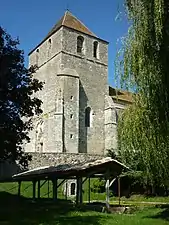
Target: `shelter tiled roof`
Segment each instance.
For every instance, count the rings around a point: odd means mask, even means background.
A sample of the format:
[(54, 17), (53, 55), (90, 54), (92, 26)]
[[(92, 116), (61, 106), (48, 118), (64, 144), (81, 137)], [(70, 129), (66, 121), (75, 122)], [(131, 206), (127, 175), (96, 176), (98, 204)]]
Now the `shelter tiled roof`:
[(121, 173), (123, 169), (128, 170), (129, 168), (123, 164), (116, 160), (109, 157), (108, 157), (97, 160), (96, 160), (84, 163), (70, 164), (62, 164), (55, 166), (45, 166), (36, 168), (17, 174), (13, 175), (13, 179), (16, 180), (24, 180), (41, 179), (47, 177), (51, 177), (56, 176), (54, 177), (62, 178), (66, 177), (69, 178), (73, 176), (77, 176), (86, 177), (90, 174), (90, 176), (98, 174), (98, 173), (103, 175), (106, 174), (106, 171), (109, 170), (111, 176), (116, 176)]

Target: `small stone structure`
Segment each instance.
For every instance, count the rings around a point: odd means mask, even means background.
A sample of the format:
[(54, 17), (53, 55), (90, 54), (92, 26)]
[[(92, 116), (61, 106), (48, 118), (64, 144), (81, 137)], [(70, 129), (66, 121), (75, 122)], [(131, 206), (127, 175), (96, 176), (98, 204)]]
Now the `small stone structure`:
[(63, 192), (65, 196), (74, 197), (76, 196), (77, 190), (77, 181), (74, 179), (69, 179), (69, 180), (65, 182), (63, 188)]

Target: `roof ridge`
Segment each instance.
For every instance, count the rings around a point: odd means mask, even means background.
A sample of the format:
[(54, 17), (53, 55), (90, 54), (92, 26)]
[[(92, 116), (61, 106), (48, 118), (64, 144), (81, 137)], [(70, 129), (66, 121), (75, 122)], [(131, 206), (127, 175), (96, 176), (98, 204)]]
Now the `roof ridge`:
[(67, 10), (65, 14), (66, 16), (66, 13), (70, 13), (68, 14), (73, 17), (87, 29), (93, 36), (97, 37), (84, 23), (74, 15), (68, 10)]
[(66, 11), (63, 18), (62, 22), (62, 26), (64, 23), (66, 18), (66, 14), (70, 11), (67, 10)]

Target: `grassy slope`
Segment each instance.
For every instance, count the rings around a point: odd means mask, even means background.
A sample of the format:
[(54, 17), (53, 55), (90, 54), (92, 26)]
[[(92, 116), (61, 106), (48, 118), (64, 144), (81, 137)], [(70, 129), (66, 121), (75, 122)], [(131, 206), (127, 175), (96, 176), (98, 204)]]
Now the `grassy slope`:
[(48, 225), (83, 225), (87, 224), (92, 225), (126, 225), (162, 225), (169, 224), (168, 217), (168, 209), (152, 208), (147, 208), (142, 211), (138, 212), (134, 214), (125, 214), (121, 215), (117, 214), (108, 214), (100, 213), (88, 210), (73, 207), (66, 204), (62, 205), (60, 204), (55, 206), (46, 204), (44, 205), (29, 203), (22, 205), (13, 204), (13, 205), (8, 202), (8, 204), (0, 210), (0, 224), (11, 225), (9, 224), (16, 225)]
[[(7, 198), (2, 198), (3, 195), (0, 195), (1, 202), (0, 207), (0, 224), (13, 225), (17, 224), (30, 225), (74, 225), (78, 224), (101, 225), (101, 224), (108, 225), (126, 225), (162, 225), (169, 224), (169, 210), (166, 205), (164, 208), (154, 208), (156, 207), (146, 208), (141, 211), (134, 214), (125, 214), (121, 215), (115, 214), (105, 214), (92, 211), (88, 209), (83, 208), (83, 209), (76, 208), (71, 205), (66, 204), (62, 205), (60, 204), (56, 205), (37, 203), (36, 204), (30, 203), (21, 203), (13, 202)], [(7, 192), (13, 194), (17, 193), (17, 183), (4, 183), (0, 185), (0, 192)], [(28, 182), (22, 183), (21, 192), (22, 196), (27, 197), (32, 197), (32, 184)], [(144, 197), (140, 196), (135, 196), (130, 199), (134, 202), (138, 201), (157, 201), (164, 202), (168, 201), (168, 198), (154, 198), (148, 199)], [(48, 197), (47, 192), (48, 192), (48, 186), (46, 183), (41, 190), (41, 197)], [(104, 194), (92, 194), (91, 199), (105, 199)], [(62, 187), (59, 190), (59, 197), (64, 198), (62, 191)], [(51, 184), (49, 186), (49, 191), (53, 190)], [(87, 200), (87, 192), (85, 192), (84, 196)], [(52, 197), (52, 193), (50, 193), (49, 197)]]

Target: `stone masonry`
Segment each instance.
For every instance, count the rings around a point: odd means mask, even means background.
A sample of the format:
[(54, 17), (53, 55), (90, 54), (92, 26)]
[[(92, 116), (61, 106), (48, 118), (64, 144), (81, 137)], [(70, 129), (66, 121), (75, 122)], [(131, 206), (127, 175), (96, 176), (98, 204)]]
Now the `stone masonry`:
[(124, 109), (125, 105), (115, 101), (110, 94), (109, 87), (107, 82), (108, 76), (108, 42), (99, 38), (94, 34), (81, 22), (69, 12), (66, 12), (59, 22), (53, 28), (42, 42), (29, 53), (29, 66), (36, 65), (39, 67), (33, 77), (45, 82), (43, 90), (38, 93), (37, 97), (43, 101), (42, 107), (43, 111), (42, 115), (34, 118), (34, 128), (30, 133), (31, 142), (24, 146), (25, 151), (33, 153), (33, 159), (32, 163), (33, 167), (49, 164), (50, 158), (54, 164), (61, 162), (65, 163), (72, 160), (79, 161), (88, 160), (92, 157), (96, 159), (104, 156), (107, 149), (117, 149), (117, 143), (116, 131), (117, 121), (117, 117), (118, 107)]
[[(69, 12), (66, 12), (59, 22), (55, 25), (42, 42), (29, 53), (29, 66), (34, 65), (38, 68), (34, 74), (34, 77), (45, 83), (42, 91), (38, 92), (36, 96), (42, 100), (42, 106), (43, 114), (33, 118), (34, 129), (29, 134), (31, 141), (23, 146), (24, 150), (31, 153), (33, 158), (29, 165), (29, 169), (41, 166), (87, 162), (103, 158), (108, 149), (117, 149), (117, 122), (119, 110), (124, 109), (128, 103), (132, 103), (130, 93), (121, 92), (117, 93), (116, 89), (109, 87), (107, 82), (108, 78), (108, 42), (99, 38), (94, 34), (80, 21)], [(8, 176), (13, 174), (19, 171), (17, 164), (12, 171), (12, 165), (8, 166), (7, 164), (1, 163), (1, 171), (8, 171)]]

